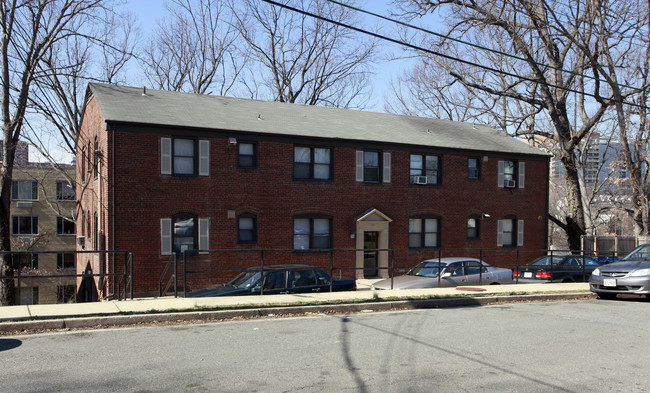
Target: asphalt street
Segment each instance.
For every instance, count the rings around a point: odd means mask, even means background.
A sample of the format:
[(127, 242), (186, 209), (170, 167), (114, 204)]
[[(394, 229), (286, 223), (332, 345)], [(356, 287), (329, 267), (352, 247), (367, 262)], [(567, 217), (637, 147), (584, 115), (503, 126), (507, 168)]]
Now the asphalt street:
[(237, 392), (320, 391), (384, 392), (434, 391), (445, 392), (645, 392), (649, 390), (647, 365), (650, 361), (650, 303), (642, 297), (612, 301), (594, 300), (512, 304), (389, 312), (365, 312), (347, 315), (317, 314), (295, 318), (267, 318), (234, 322), (78, 331), (0, 337), (3, 365), (0, 386), (10, 392), (94, 392), (205, 391)]

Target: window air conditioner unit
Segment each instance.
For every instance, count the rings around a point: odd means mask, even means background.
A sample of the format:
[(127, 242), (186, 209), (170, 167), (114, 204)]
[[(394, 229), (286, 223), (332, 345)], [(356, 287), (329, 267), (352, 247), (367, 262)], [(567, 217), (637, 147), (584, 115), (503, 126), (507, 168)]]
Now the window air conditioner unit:
[(508, 188), (515, 188), (516, 186), (516, 182), (513, 180), (507, 180), (505, 183), (505, 187)]
[(85, 247), (85, 237), (83, 236), (78, 236), (77, 239), (77, 245), (83, 248)]
[(427, 177), (425, 176), (414, 176), (413, 179), (414, 184), (427, 184)]

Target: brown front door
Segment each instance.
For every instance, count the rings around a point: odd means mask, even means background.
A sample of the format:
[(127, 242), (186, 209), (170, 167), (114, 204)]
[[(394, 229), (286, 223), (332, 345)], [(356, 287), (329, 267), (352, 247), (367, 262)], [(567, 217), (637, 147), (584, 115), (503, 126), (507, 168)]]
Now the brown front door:
[(379, 248), (379, 232), (375, 231), (365, 231), (364, 234), (364, 277), (368, 278), (371, 277), (378, 277), (378, 260), (379, 254), (377, 249)]

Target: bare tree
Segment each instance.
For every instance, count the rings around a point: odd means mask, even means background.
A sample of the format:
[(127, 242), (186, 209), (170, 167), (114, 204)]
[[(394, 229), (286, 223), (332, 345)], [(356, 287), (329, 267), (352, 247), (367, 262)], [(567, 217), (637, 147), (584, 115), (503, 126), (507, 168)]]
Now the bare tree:
[(55, 164), (56, 158), (50, 155), (49, 144), (51, 140), (59, 141), (66, 152), (72, 155), (76, 154), (77, 138), (81, 124), (87, 84), (91, 82), (116, 83), (122, 81), (125, 66), (132, 59), (137, 36), (134, 31), (134, 17), (129, 14), (119, 15), (106, 11), (96, 20), (101, 22), (102, 29), (91, 35), (91, 31), (77, 30), (77, 34), (62, 38), (49, 47), (38, 66), (43, 76), (34, 81), (27, 110), (39, 116), (26, 116), (27, 128), (22, 136), (32, 144), (51, 164)]
[(232, 88), (246, 60), (238, 50), (235, 43), (238, 36), (231, 23), (230, 8), (225, 0), (173, 0), (169, 10), (169, 19), (160, 22), (156, 34), (144, 49), (144, 55), (141, 61), (142, 68), (147, 80), (159, 89), (190, 92), (197, 94), (215, 93), (223, 96)]
[(97, 74), (100, 78), (99, 81), (111, 84), (118, 84), (126, 81), (125, 70), (127, 64), (135, 57), (134, 53), (137, 45), (140, 39), (140, 32), (135, 26), (136, 19), (134, 15), (130, 13), (126, 13), (118, 14), (114, 12), (106, 12), (104, 17), (103, 32), (97, 37), (91, 36), (93, 43), (102, 51), (101, 63), (95, 65), (101, 68), (102, 72)]
[[(82, 26), (75, 35), (66, 37), (53, 44), (45, 54), (39, 68), (42, 73), (33, 83), (21, 139), (28, 141), (33, 149), (37, 150), (41, 158), (49, 162), (45, 167), (57, 172), (73, 191), (75, 186), (74, 174), (67, 170), (68, 165), (60, 164), (62, 157), (73, 157), (76, 153), (77, 144), (83, 145), (87, 142), (78, 140), (86, 94), (86, 87), (89, 82), (118, 83), (123, 77), (125, 65), (133, 56), (134, 40), (138, 38), (134, 34), (134, 17), (129, 14), (118, 15), (112, 12), (106, 11), (96, 17), (102, 29), (98, 30), (93, 26)], [(75, 221), (74, 213), (61, 214), (55, 195), (44, 194), (44, 202), (55, 214), (67, 217)], [(43, 179), (33, 179), (42, 184)], [(96, 30), (95, 34), (91, 35), (91, 30)]]
[[(259, 95), (276, 101), (350, 108), (364, 106), (368, 95), (370, 68), (376, 49), (376, 42), (368, 40), (341, 26), (291, 10), (252, 0), (243, 0), (244, 9), (235, 13), (239, 32), (247, 44), (252, 58), (257, 61), (248, 69), (249, 77), (244, 83), (253, 97)], [(324, 0), (294, 0), (285, 3), (304, 11), (340, 22), (353, 25), (359, 22), (352, 11)], [(262, 85), (266, 90), (260, 91)]]
[(583, 50), (589, 54), (592, 66), (596, 72), (603, 76), (612, 92), (621, 152), (619, 161), (612, 163), (623, 168), (625, 176), (619, 176), (616, 180), (618, 186), (627, 186), (631, 194), (631, 204), (622, 207), (629, 212), (634, 222), (635, 235), (646, 237), (650, 236), (650, 163), (648, 159), (650, 134), (648, 114), (650, 79), (650, 3), (638, 1), (621, 1), (610, 4), (606, 3), (594, 9), (599, 34), (594, 38), (595, 45), (583, 44)]
[[(516, 122), (515, 117), (503, 98), (499, 100), (487, 96), (479, 90), (462, 88), (454, 77), (447, 73), (447, 69), (440, 66), (434, 57), (421, 55), (419, 62), (396, 79), (391, 81), (392, 95), (385, 103), (384, 107), (387, 112), (418, 116), (424, 116), (463, 122), (479, 121), (499, 129), (506, 129)], [(503, 111), (507, 111), (510, 116), (503, 116)], [(525, 125), (524, 118), (518, 124)]]
[[(579, 171), (579, 159), (581, 143), (600, 123), (603, 117), (615, 102), (621, 102), (626, 97), (616, 97), (607, 81), (609, 74), (625, 66), (624, 57), (613, 58), (613, 69), (597, 68), (594, 62), (599, 61), (599, 41), (614, 40), (631, 32), (622, 25), (610, 24), (613, 30), (603, 30), (599, 28), (598, 12), (605, 11), (606, 3), (579, 0), (570, 4), (556, 0), (533, 2), (526, 0), (474, 1), (452, 0), (431, 1), (421, 0), (398, 0), (407, 12), (422, 13), (442, 12), (449, 28), (443, 37), (432, 39), (430, 46), (464, 61), (461, 62), (431, 56), (426, 60), (434, 64), (439, 72), (453, 79), (446, 83), (470, 91), (473, 97), (471, 112), (478, 121), (500, 126), (514, 136), (538, 136), (552, 140), (556, 150), (553, 155), (562, 163), (566, 181), (566, 216), (548, 218), (565, 230), (571, 249), (579, 249), (581, 236), (587, 227), (585, 213), (590, 207), (585, 203), (584, 186)], [(438, 89), (437, 96), (441, 96), (445, 90)]]
[[(57, 72), (44, 64), (44, 60), (52, 46), (76, 34), (83, 22), (88, 23), (96, 11), (111, 0), (1, 0), (0, 5), (0, 24), (2, 28), (2, 35), (0, 39), (0, 72), (2, 80), (1, 106), (3, 139), (3, 160), (0, 175), (0, 251), (11, 251), (10, 201), (12, 178), (16, 147), (22, 132), (30, 94), (34, 81), (40, 79), (46, 74)], [(1, 279), (0, 284), (0, 304), (6, 305), (15, 304), (15, 291), (13, 279)], [(0, 259), (0, 276), (13, 276), (13, 268), (9, 254), (1, 254)]]

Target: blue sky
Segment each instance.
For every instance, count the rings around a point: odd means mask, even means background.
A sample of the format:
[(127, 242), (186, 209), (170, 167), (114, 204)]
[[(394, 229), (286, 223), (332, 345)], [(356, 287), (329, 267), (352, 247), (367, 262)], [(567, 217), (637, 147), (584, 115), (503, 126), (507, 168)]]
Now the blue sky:
[[(408, 69), (413, 64), (412, 60), (385, 61), (375, 67), (375, 75), (372, 81), (373, 95), (365, 110), (380, 112), (384, 111), (385, 97), (392, 94), (389, 86), (391, 79), (395, 79), (398, 75)], [(119, 9), (128, 10), (135, 14), (138, 19), (137, 23), (142, 35), (142, 40), (147, 39), (149, 32), (155, 29), (159, 20), (166, 16), (167, 10), (166, 5), (168, 0), (129, 0)], [(366, 0), (363, 8), (374, 13), (389, 16), (388, 6), (389, 0)], [(48, 149), (58, 162), (70, 162), (72, 158), (53, 138)], [(385, 44), (383, 50), (385, 54), (389, 53), (401, 54), (401, 48), (395, 44)], [(38, 152), (30, 148), (30, 160), (35, 161), (45, 161)], [(379, 19), (368, 17), (368, 26), (377, 24)], [(381, 34), (395, 35), (383, 28)], [(391, 27), (390, 31), (395, 31)]]
[(162, 18), (166, 12), (166, 0), (131, 0), (122, 8), (132, 11), (138, 18), (139, 23), (143, 32), (143, 34), (146, 33), (147, 29), (155, 26), (156, 20)]
[[(383, 62), (376, 67), (373, 82), (373, 98), (367, 109), (374, 111), (383, 111), (384, 101), (385, 94), (389, 94), (390, 88), (389, 84), (391, 79), (402, 73), (412, 65), (412, 60), (401, 60), (397, 61)], [(167, 0), (136, 0), (127, 2), (123, 9), (131, 11), (137, 16), (139, 25), (143, 38), (146, 39), (149, 31), (155, 29), (158, 21), (166, 16), (166, 8)], [(374, 13), (389, 16), (390, 0), (366, 0), (362, 8)], [(393, 54), (397, 54), (402, 55), (401, 50), (396, 44), (385, 43), (383, 50), (384, 55)], [(381, 20), (368, 16), (368, 26), (374, 25)], [(381, 34), (387, 34), (385, 30)]]

